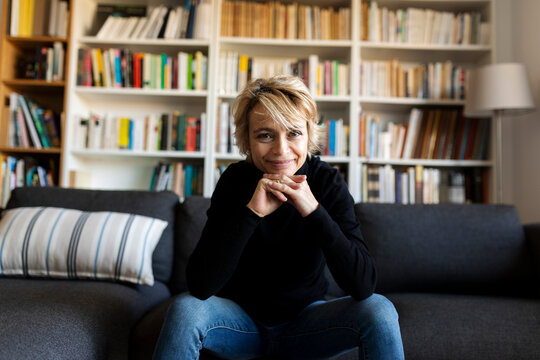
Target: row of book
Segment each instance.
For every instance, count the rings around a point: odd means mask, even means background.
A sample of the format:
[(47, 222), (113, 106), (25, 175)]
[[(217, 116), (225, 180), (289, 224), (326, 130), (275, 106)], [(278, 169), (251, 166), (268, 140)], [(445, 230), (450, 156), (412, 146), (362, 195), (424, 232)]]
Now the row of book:
[(69, 5), (67, 0), (10, 0), (9, 15), (7, 18), (9, 22), (6, 28), (10, 36), (20, 36), (24, 37), (31, 36), (43, 36), (66, 37), (68, 33), (69, 13)]
[(231, 106), (229, 102), (219, 99), (216, 129), (215, 148), (216, 152), (223, 154), (233, 154), (238, 155), (239, 151), (234, 137), (235, 129), (234, 118), (231, 112)]
[(487, 160), (491, 120), (487, 118), (474, 118), (464, 117), (460, 110), (454, 109), (423, 109), (413, 108), (406, 123), (389, 121), (385, 123), (379, 119), (377, 115), (366, 113), (361, 113), (359, 123), (359, 156), (370, 158), (393, 159), (444, 159), (467, 160)]
[(182, 162), (159, 162), (155, 167), (153, 171), (149, 188), (152, 191), (160, 191), (169, 190), (175, 192), (179, 197), (182, 200), (189, 196), (196, 195), (202, 195), (203, 191), (203, 169), (202, 165), (194, 164), (189, 164)]
[(12, 92), (9, 98), (9, 111), (10, 115), (9, 138), (9, 145), (12, 147), (26, 147), (24, 148), (34, 147), (38, 149), (45, 148), (59, 148), (61, 144), (59, 126), (60, 120), (51, 109), (45, 108), (29, 98), (29, 97)]
[(476, 11), (455, 13), (447, 11), (439, 11), (428, 8), (424, 9), (411, 7), (406, 9), (390, 9), (385, 6), (379, 7), (379, 1), (362, 1), (362, 29), (361, 37), (364, 41), (418, 44), (461, 45), (478, 44), (488, 44), (490, 35), (490, 24), (482, 20), (481, 13)]
[(91, 48), (80, 48), (78, 52), (77, 73), (77, 85), (86, 86), (117, 88), (173, 89), (184, 90), (207, 90), (208, 59), (200, 50), (192, 54), (181, 51), (176, 55), (143, 53), (133, 52), (129, 49), (112, 48), (108, 49)]
[(425, 168), (421, 165), (403, 168), (396, 168), (389, 165), (374, 165), (364, 164), (362, 168), (360, 193), (362, 202), (413, 204), (462, 203), (483, 203), (487, 201), (487, 173), (483, 168), (454, 169)]
[(349, 125), (344, 123), (343, 119), (321, 119), (320, 124), (323, 130), (320, 142), (321, 146), (320, 155), (329, 156), (347, 156), (349, 152)]
[(337, 60), (321, 60), (318, 55), (311, 55), (306, 59), (293, 58), (271, 57), (250, 56), (233, 51), (220, 52), (218, 78), (218, 89), (221, 94), (233, 94), (242, 90), (247, 83), (253, 79), (270, 77), (276, 74), (295, 75), (302, 79), (313, 95), (349, 95), (349, 89), (350, 69), (348, 64), (341, 63)]
[(5, 207), (13, 189), (17, 187), (30, 186), (54, 186), (55, 182), (53, 178), (53, 171), (54, 163), (48, 164), (42, 164), (34, 159), (29, 157), (23, 158), (18, 158), (10, 156), (0, 156), (0, 207)]
[(349, 7), (322, 7), (317, 5), (311, 6), (295, 2), (287, 3), (276, 1), (269, 1), (263, 2), (226, 0), (222, 2), (221, 15), (221, 25), (220, 32), (223, 37), (245, 37), (289, 39), (326, 40), (343, 40), (351, 38), (351, 12)]
[(395, 59), (391, 61), (361, 61), (360, 66), (360, 94), (364, 96), (417, 98), (432, 99), (464, 99), (466, 95), (466, 86), (470, 71), (454, 64), (450, 61), (421, 64), (403, 63)]
[(34, 53), (28, 52), (24, 52), (17, 60), (17, 78), (42, 80), (51, 81), (59, 81), (64, 79), (64, 60), (65, 50), (61, 42), (54, 42), (52, 46), (37, 46)]
[(96, 37), (102, 39), (176, 39), (183, 38), (208, 39), (210, 35), (210, 24), (212, 20), (212, 8), (209, 0), (187, 0), (184, 6), (169, 7), (162, 5), (147, 8), (143, 6), (128, 6), (104, 4), (97, 7), (98, 19), (106, 17), (96, 33)]
[(205, 145), (204, 138), (206, 119), (206, 114), (202, 113), (199, 117), (193, 116), (177, 111), (173, 111), (169, 113), (153, 114), (142, 117), (116, 116), (110, 114), (102, 115), (92, 113), (87, 116), (80, 116), (75, 123), (74, 134), (74, 149), (130, 150), (135, 151), (156, 151), (160, 150), (173, 151), (204, 151)]

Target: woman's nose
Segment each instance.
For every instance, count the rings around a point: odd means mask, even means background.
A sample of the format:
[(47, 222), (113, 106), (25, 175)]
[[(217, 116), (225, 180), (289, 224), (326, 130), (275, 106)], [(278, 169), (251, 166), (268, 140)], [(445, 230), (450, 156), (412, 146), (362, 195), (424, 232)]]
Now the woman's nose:
[(274, 143), (273, 149), (272, 149), (274, 153), (279, 155), (281, 154), (285, 154), (289, 152), (289, 144), (285, 136), (279, 136)]

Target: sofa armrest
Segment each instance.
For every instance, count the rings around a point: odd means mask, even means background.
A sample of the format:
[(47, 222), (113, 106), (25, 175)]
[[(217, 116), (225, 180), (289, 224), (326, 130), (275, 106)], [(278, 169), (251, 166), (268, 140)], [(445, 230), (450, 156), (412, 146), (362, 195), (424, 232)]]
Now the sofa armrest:
[(524, 228), (526, 240), (532, 256), (531, 256), (537, 271), (537, 275), (540, 279), (540, 223), (532, 223), (528, 224), (524, 224)]

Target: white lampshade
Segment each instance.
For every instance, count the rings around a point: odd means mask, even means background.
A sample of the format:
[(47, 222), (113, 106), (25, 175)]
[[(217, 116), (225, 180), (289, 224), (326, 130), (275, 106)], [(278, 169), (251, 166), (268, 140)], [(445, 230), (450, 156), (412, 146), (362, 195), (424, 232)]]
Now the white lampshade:
[(469, 80), (464, 112), (468, 116), (492, 116), (494, 110), (501, 110), (506, 113), (509, 112), (518, 112), (530, 110), (534, 108), (534, 104), (530, 90), (526, 70), (523, 64), (517, 63), (502, 63), (485, 66), (472, 71)]

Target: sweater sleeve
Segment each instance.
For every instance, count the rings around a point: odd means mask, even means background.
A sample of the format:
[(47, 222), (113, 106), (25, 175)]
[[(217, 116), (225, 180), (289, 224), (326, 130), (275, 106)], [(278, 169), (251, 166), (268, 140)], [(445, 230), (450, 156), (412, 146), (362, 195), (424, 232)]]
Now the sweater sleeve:
[(376, 270), (374, 261), (365, 244), (360, 229), (360, 224), (354, 212), (354, 202), (343, 180), (336, 175), (332, 182), (326, 185), (323, 192), (319, 197), (320, 207), (306, 218), (307, 226), (310, 231), (310, 235), (322, 249), (329, 269), (337, 283), (344, 291), (358, 300), (367, 299), (374, 291), (376, 280)]
[(234, 191), (234, 181), (224, 173), (213, 194), (210, 207), (207, 213), (208, 218), (199, 241), (188, 262), (186, 273), (188, 288), (192, 295), (203, 300), (219, 292), (233, 274), (246, 244), (260, 222), (260, 218), (244, 205), (243, 197)]

